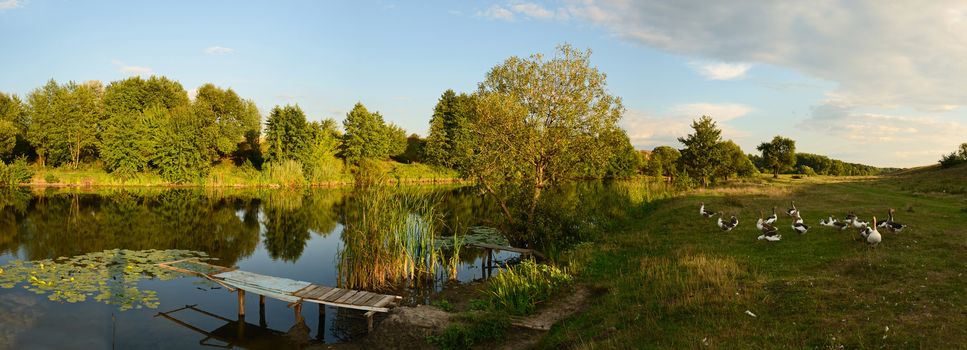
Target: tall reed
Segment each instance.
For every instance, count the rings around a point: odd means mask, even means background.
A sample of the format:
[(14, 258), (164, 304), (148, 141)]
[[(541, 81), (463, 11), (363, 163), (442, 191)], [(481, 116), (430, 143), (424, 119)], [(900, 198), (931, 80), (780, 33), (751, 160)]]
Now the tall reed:
[(439, 262), (440, 252), (433, 244), (439, 230), (439, 214), (432, 196), (398, 192), (385, 185), (357, 186), (355, 193), (346, 207), (344, 215), (346, 224), (342, 236), (345, 246), (340, 250), (338, 268), (340, 286), (349, 288), (382, 289), (397, 285), (415, 286), (432, 277), (441, 266)]

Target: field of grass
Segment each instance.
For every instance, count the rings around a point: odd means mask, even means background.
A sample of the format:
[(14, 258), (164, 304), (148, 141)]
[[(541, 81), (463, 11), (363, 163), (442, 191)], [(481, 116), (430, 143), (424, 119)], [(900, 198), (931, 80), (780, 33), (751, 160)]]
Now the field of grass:
[[(601, 292), (584, 313), (557, 324), (543, 341), (541, 348), (849, 348), (967, 348), (967, 196), (929, 187), (932, 179), (949, 179), (946, 186), (965, 186), (967, 168), (941, 170), (935, 169), (881, 177), (855, 178), (757, 179), (706, 190), (693, 191), (680, 196), (643, 205), (619, 229), (593, 243), (594, 251), (574, 263), (582, 268), (576, 282), (588, 285)], [(899, 234), (885, 233), (882, 244), (871, 250), (852, 229), (842, 232), (818, 225), (819, 220), (830, 215), (841, 217), (851, 210), (867, 221), (873, 215), (882, 220), (889, 208), (897, 208), (896, 221), (911, 226)], [(781, 242), (757, 241), (755, 222), (760, 210), (769, 213), (773, 205), (778, 207)], [(713, 219), (702, 218), (697, 212), (701, 201), (711, 209), (739, 217), (740, 224), (733, 232), (721, 233)], [(790, 218), (782, 214), (793, 199), (811, 229), (803, 236), (790, 230)]]

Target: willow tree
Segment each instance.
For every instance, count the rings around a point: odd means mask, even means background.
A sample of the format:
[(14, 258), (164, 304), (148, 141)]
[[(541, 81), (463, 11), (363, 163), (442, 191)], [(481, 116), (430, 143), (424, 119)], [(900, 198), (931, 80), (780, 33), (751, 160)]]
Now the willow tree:
[(624, 111), (620, 98), (611, 95), (606, 88), (606, 75), (590, 65), (590, 51), (579, 51), (568, 45), (559, 46), (554, 56), (549, 59), (538, 53), (527, 58), (512, 57), (491, 69), (477, 90), (475, 117), (469, 126), (474, 140), (473, 148), (475, 152), (462, 172), (495, 198), (513, 232), (508, 232), (508, 238), (515, 244), (532, 244), (540, 239), (532, 234), (535, 215), (544, 188), (572, 179), (584, 168), (591, 166), (604, 166), (611, 157), (609, 145), (603, 136), (617, 128), (617, 122)]

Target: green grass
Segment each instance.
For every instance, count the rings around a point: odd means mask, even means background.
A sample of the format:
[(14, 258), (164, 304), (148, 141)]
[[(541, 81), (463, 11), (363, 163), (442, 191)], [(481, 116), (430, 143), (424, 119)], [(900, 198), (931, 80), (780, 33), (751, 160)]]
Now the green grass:
[(442, 334), (427, 337), (427, 342), (441, 349), (465, 349), (470, 348), (474, 345), (497, 340), (503, 338), (509, 328), (511, 323), (506, 314), (489, 312), (479, 312), (475, 313), (468, 313), (457, 316), (457, 322), (447, 327)]
[[(581, 269), (577, 282), (606, 292), (592, 301), (588, 311), (557, 324), (543, 341), (541, 347), (622, 348), (967, 348), (967, 275), (967, 215), (963, 214), (967, 204), (962, 196), (916, 190), (909, 185), (927, 178), (966, 180), (962, 169), (850, 179), (814, 177), (803, 180), (758, 178), (642, 205), (612, 231), (569, 257)], [(858, 240), (855, 231), (840, 232), (817, 225), (820, 218), (832, 215), (841, 217), (851, 209), (867, 221), (873, 215), (883, 218), (890, 207), (897, 208), (896, 220), (911, 226), (900, 234), (884, 233), (884, 240), (875, 250)], [(771, 243), (756, 240), (754, 221), (760, 210), (768, 213), (775, 204), (783, 212), (794, 199), (811, 228), (806, 235), (797, 235), (789, 227), (790, 219), (780, 214), (779, 227), (784, 240)], [(698, 216), (699, 202), (705, 202), (710, 209), (739, 216), (739, 227), (730, 233), (719, 232), (713, 220)]]

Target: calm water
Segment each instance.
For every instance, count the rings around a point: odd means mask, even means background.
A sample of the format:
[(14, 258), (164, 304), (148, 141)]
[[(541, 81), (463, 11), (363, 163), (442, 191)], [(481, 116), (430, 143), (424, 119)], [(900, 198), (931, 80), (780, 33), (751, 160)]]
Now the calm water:
[[(0, 306), (0, 349), (179, 349), (206, 348), (211, 346), (284, 349), (312, 343), (348, 342), (365, 334), (366, 323), (360, 312), (329, 307), (322, 318), (316, 304), (307, 304), (302, 311), (305, 324), (297, 324), (292, 310), (283, 302), (268, 298), (261, 316), (257, 296), (247, 292), (245, 320), (238, 322), (236, 295), (204, 279), (157, 271), (155, 262), (172, 260), (189, 251), (202, 252), (217, 260), (212, 263), (262, 274), (334, 286), (339, 282), (339, 252), (347, 246), (343, 233), (346, 217), (360, 217), (348, 212), (363, 200), (346, 190), (321, 189), (303, 190), (33, 190), (5, 190), (0, 190)], [(608, 230), (608, 225), (628, 213), (628, 208), (669, 194), (662, 184), (625, 182), (610, 184), (595, 182), (544, 193), (547, 204), (539, 209), (547, 215), (548, 244), (568, 244)], [(467, 188), (414, 188), (394, 190), (431, 198), (445, 236), (449, 227), (472, 225), (494, 226), (497, 210), (478, 191)], [(392, 292), (404, 296), (403, 304), (424, 303), (447, 284), (440, 273), (418, 288), (399, 288)], [(464, 282), (484, 277), (481, 263), (483, 252), (465, 248), (460, 252), (457, 279)], [(516, 258), (512, 252), (497, 254), (498, 262)], [(156, 251), (176, 249), (184, 252)]]
[[(93, 255), (118, 256), (117, 252), (99, 253), (108, 250), (179, 249), (204, 252), (217, 259), (214, 264), (238, 267), (243, 270), (333, 286), (337, 285), (337, 252), (343, 247), (342, 236), (345, 203), (352, 194), (344, 190), (317, 189), (301, 191), (271, 190), (207, 191), (196, 190), (16, 191), (0, 192), (0, 266), (7, 266), (7, 282), (19, 280), (10, 264), (18, 260), (31, 261)], [(23, 274), (16, 285), (0, 287), (0, 348), (41, 349), (203, 348), (207, 345), (227, 345), (226, 339), (238, 346), (284, 348), (295, 343), (348, 341), (365, 333), (366, 323), (359, 312), (328, 308), (323, 320), (315, 303), (304, 306), (305, 327), (295, 327), (292, 337), (284, 335), (295, 325), (294, 313), (283, 302), (267, 298), (264, 313), (265, 328), (261, 327), (257, 295), (247, 294), (244, 340), (237, 340), (238, 329), (236, 295), (196, 277), (180, 277), (166, 280), (140, 278), (125, 271), (123, 265), (77, 276), (105, 294), (101, 301), (90, 295), (82, 301), (53, 300), (55, 292), (37, 293), (25, 288), (33, 274)], [(490, 210), (482, 197), (468, 188), (417, 189), (438, 201), (443, 222), (457, 217), (472, 218), (471, 224), (487, 224)], [(458, 275), (461, 282), (481, 278), (480, 251), (463, 250)], [(396, 291), (407, 296), (403, 303), (421, 303), (445, 285), (441, 277), (425, 288)], [(168, 314), (175, 320), (157, 314), (182, 308), (188, 305), (196, 306)], [(498, 260), (512, 259), (514, 255), (502, 252)]]

